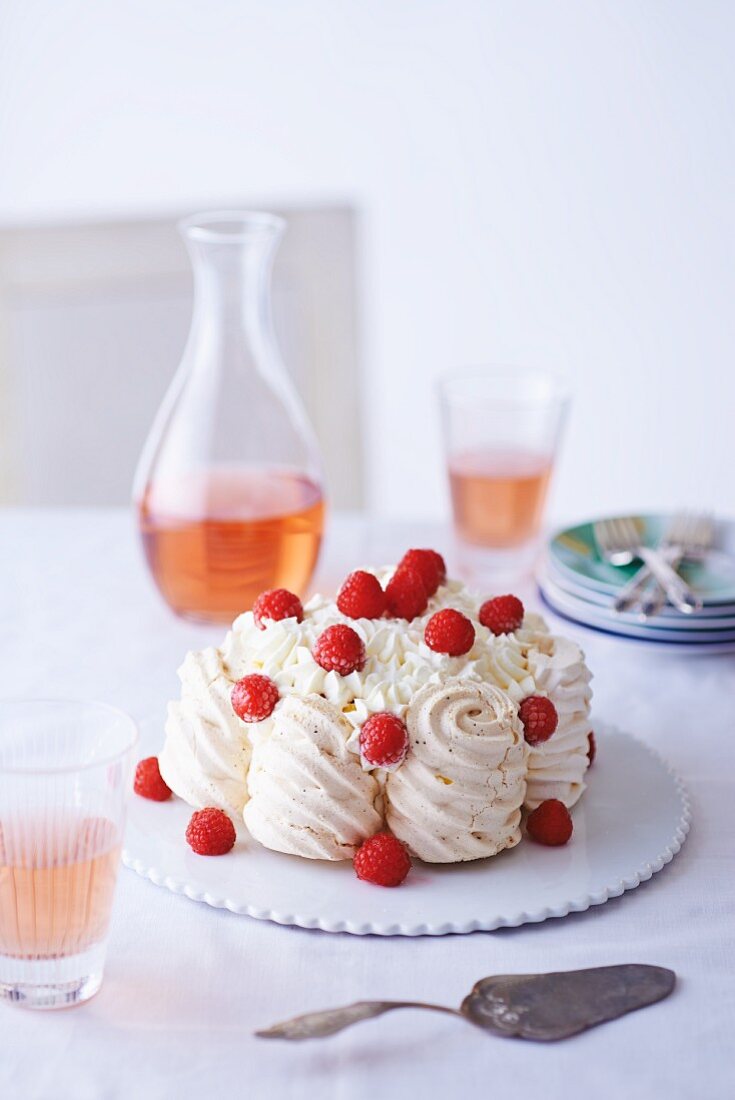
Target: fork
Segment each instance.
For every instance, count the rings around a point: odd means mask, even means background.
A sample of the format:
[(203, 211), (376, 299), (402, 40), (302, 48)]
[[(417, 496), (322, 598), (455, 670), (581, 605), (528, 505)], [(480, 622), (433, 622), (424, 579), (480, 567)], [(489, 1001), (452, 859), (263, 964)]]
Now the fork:
[[(695, 513), (683, 511), (675, 514), (665, 532), (658, 549), (675, 570), (682, 559), (701, 560), (712, 543), (714, 535), (713, 517), (708, 513)], [(659, 612), (666, 599), (666, 594), (648, 567), (645, 563), (623, 587), (615, 598), (613, 605), (615, 612), (629, 611), (638, 605), (643, 619), (651, 617)]]
[[(675, 515), (660, 544), (660, 549), (673, 569), (677, 570), (681, 560), (696, 561), (703, 560), (714, 539), (714, 522), (711, 513), (696, 513), (682, 512)], [(648, 619), (659, 613), (666, 601), (665, 589), (652, 577), (640, 596), (640, 611), (642, 619)]]
[[(701, 561), (714, 540), (714, 522), (711, 513), (678, 512), (672, 519), (659, 546), (660, 551), (672, 567), (676, 569), (682, 559)], [(621, 590), (614, 601), (613, 608), (618, 612), (628, 611), (639, 605), (641, 618), (645, 620), (654, 616), (660, 611), (666, 600), (666, 593), (646, 565), (642, 565), (636, 574)]]
[(673, 605), (685, 615), (701, 609), (702, 603), (671, 565), (663, 554), (643, 544), (637, 523), (631, 518), (625, 517), (599, 521), (594, 524), (594, 534), (599, 551), (605, 560), (616, 566), (628, 565), (637, 558), (642, 560), (665, 591), (667, 596)]

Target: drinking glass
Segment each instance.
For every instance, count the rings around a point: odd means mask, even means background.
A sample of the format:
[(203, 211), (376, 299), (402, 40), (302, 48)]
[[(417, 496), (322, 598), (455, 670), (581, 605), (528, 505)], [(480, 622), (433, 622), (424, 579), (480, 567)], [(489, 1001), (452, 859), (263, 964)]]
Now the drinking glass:
[(568, 387), (559, 379), (543, 372), (510, 367), (492, 367), (444, 376), (440, 383), (440, 395), (458, 558), (462, 571), (475, 579), (519, 576), (529, 569), (534, 561), (554, 461), (569, 405)]
[(131, 785), (136, 726), (126, 714), (103, 704), (71, 701), (0, 701), (0, 998), (29, 1007), (47, 1009), (80, 1004), (94, 995), (101, 985), (113, 896), (119, 866), (126, 805)]

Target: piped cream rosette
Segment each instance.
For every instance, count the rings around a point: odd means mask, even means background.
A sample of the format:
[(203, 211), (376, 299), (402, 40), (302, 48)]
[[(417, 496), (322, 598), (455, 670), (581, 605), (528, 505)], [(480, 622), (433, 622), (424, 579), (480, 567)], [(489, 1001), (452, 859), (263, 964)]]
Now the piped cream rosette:
[[(358, 753), (357, 734), (369, 715), (386, 711), (402, 716), (419, 689), (427, 683), (440, 683), (451, 676), (492, 683), (507, 691), (517, 703), (536, 690), (524, 648), (518, 639), (523, 636), (526, 646), (549, 637), (543, 618), (533, 614), (526, 616), (522, 633), (495, 638), (478, 620), (479, 602), (459, 581), (450, 581), (439, 589), (423, 616), (410, 622), (400, 619), (351, 619), (340, 613), (334, 601), (317, 594), (305, 605), (303, 622), (292, 619), (269, 621), (262, 631), (249, 611), (236, 619), (222, 646), (223, 665), (233, 682), (253, 671), (267, 676), (275, 682), (282, 696), (320, 694), (342, 712), (354, 731), (349, 746)], [(344, 676), (323, 670), (313, 658), (313, 645), (326, 627), (345, 622), (359, 635), (365, 645), (366, 661), (363, 670)], [(436, 611), (451, 607), (460, 610), (472, 620), (477, 637), (469, 654), (455, 659), (432, 651), (423, 640), (427, 621)], [(255, 742), (272, 728), (273, 717), (251, 727), (250, 737)], [(377, 574), (384, 584), (393, 570), (381, 570)]]
[(406, 718), (409, 735), (409, 752), (402, 766), (387, 777), (385, 789), (387, 821), (392, 832), (407, 845), (412, 854), (428, 862), (447, 863), (490, 857), (520, 841), (521, 806), (524, 800), (527, 749), (515, 704), (507, 694), (492, 685), (452, 678), (441, 684), (427, 685), (418, 692), (408, 708)]
[(245, 806), (244, 819), (250, 834), (267, 848), (312, 859), (339, 860), (351, 858), (364, 839), (379, 831), (383, 818), (375, 806), (380, 797), (378, 783), (346, 746), (350, 727), (335, 706), (318, 696), (297, 697), (291, 695), (277, 709), (270, 734), (256, 744), (248, 777), (249, 800)]

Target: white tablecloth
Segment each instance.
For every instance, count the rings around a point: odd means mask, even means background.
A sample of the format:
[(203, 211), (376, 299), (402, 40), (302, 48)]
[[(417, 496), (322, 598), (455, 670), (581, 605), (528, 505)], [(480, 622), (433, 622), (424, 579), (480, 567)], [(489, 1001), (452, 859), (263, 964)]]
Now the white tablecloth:
[[(249, 1097), (360, 1098), (490, 1096), (720, 1099), (735, 1096), (735, 783), (735, 658), (670, 656), (563, 626), (581, 638), (594, 673), (595, 712), (654, 744), (686, 779), (693, 799), (694, 825), (685, 847), (672, 864), (636, 891), (582, 914), (501, 932), (411, 940), (350, 937), (281, 927), (245, 918), (176, 897), (123, 869), (117, 895), (105, 982), (101, 993), (85, 1007), (44, 1016), (0, 1005), (0, 1097), (5, 1099)], [(141, 564), (128, 514), (114, 511), (7, 512), (0, 515), (0, 695), (81, 696), (109, 701), (142, 719), (164, 714), (166, 700), (177, 693), (176, 669), (185, 650), (220, 638), (221, 632), (176, 622), (156, 598)], [(680, 986), (670, 1000), (567, 1042), (548, 1046), (495, 1039), (455, 1019), (405, 1011), (357, 1027), (332, 1039), (293, 1046), (253, 1039), (252, 1030), (297, 1013), (362, 999), (407, 998), (457, 1004), (476, 979), (494, 973), (566, 969), (629, 961), (660, 964), (677, 970)], [(448, 544), (444, 532), (375, 525), (339, 516), (333, 520), (320, 577), (326, 586), (360, 562), (392, 559), (409, 544)]]

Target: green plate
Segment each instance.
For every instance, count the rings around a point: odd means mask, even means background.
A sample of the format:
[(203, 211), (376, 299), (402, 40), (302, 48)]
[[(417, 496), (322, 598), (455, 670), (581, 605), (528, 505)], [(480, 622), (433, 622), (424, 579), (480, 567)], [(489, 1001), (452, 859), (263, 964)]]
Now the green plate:
[[(554, 536), (548, 546), (551, 564), (578, 587), (613, 594), (627, 582), (640, 566), (639, 561), (624, 567), (615, 567), (601, 559), (597, 550), (593, 530), (593, 521), (564, 529)], [(682, 576), (701, 597), (706, 605), (735, 604), (735, 522), (722, 521), (717, 524), (715, 545), (704, 563), (689, 563), (681, 567)], [(647, 515), (640, 517), (645, 543), (653, 547), (659, 543), (670, 522), (668, 515)]]

